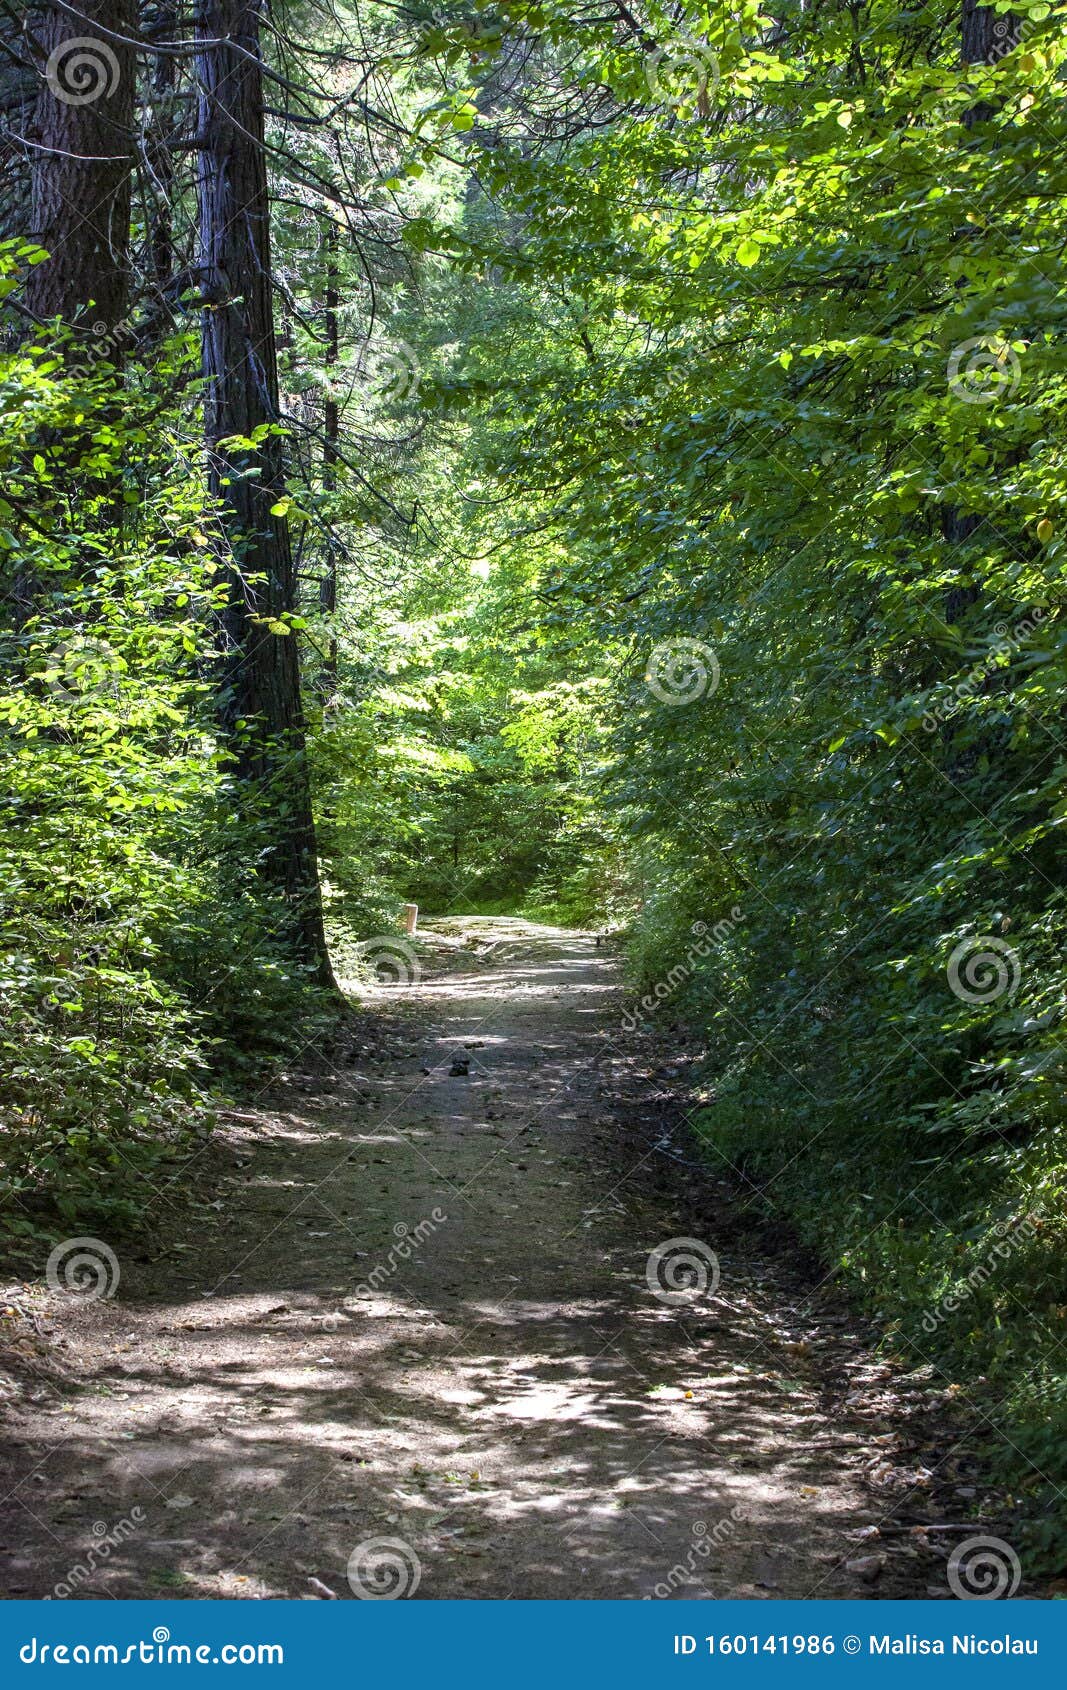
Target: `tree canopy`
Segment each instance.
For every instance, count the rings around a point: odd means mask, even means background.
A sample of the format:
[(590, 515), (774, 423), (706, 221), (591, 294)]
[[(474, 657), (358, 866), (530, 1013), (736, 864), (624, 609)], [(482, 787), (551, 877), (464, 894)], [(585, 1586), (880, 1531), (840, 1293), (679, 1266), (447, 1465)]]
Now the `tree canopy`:
[[(0, 544), (4, 583), (2, 959), (5, 1225), (17, 1240), (62, 1219), (143, 1216), (150, 1170), (178, 1170), (220, 1091), (336, 1021), (336, 975), (358, 980), (368, 940), (396, 932), (404, 901), (437, 914), (511, 912), (622, 933), (637, 987), (703, 1056), (694, 1127), (706, 1156), (759, 1211), (780, 1215), (880, 1320), (895, 1354), (979, 1385), (1017, 1453), (1011, 1481), (1044, 1504), (1064, 1448), (1063, 1223), (1067, 449), (1063, 7), (1046, 3), (616, 0), (587, 8), (512, 0), (41, 1), (27, 11), (2, 2), (5, 208), (0, 249)], [(1033, 1530), (1039, 1556), (1059, 1531), (1052, 1513)]]

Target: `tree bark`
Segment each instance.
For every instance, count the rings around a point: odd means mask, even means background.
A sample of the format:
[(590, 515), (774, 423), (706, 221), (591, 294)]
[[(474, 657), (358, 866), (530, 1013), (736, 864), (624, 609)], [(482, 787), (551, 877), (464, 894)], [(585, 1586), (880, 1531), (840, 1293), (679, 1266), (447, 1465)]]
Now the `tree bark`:
[[(325, 285), (326, 391), (324, 409), (323, 488), (328, 493), (335, 489), (339, 450), (339, 408), (333, 383), (339, 356), (339, 268), (338, 263), (339, 233), (337, 221), (332, 212), (327, 212), (323, 234), (326, 266)], [(338, 645), (333, 623), (337, 601), (337, 551), (331, 513), (327, 513), (328, 530), (323, 575), (320, 586), (320, 608), (329, 619), (323, 691), (327, 699), (336, 691), (338, 672)]]
[[(171, 292), (179, 268), (175, 251), (173, 216), (176, 193), (174, 159), (171, 144), (176, 122), (174, 104), (178, 67), (176, 59), (170, 53), (158, 53), (152, 72), (145, 150), (147, 174), (146, 191), (148, 202), (146, 216), (148, 227), (152, 278), (158, 308)], [(143, 30), (146, 38), (173, 41), (177, 37), (180, 24), (177, 0), (149, 0), (144, 6)]]
[(261, 818), (269, 836), (261, 860), (265, 880), (287, 905), (290, 946), (324, 983), (332, 980), (324, 936), (295, 632), (273, 633), (269, 627), (295, 608), (296, 579), (287, 520), (273, 509), (284, 495), (283, 441), (269, 432), (253, 447), (223, 445), (229, 436), (249, 437), (280, 419), (273, 304), (258, 5), (255, 0), (197, 0), (196, 27), (199, 132), (198, 199), (201, 275), (207, 304), (202, 321), (205, 433), (209, 453), (211, 490), (221, 506), (226, 533), (228, 598), (221, 620), (225, 653), (219, 705), (248, 816)]
[[(992, 7), (980, 4), (975, 0), (963, 0), (961, 19), (961, 58), (964, 64), (993, 64), (1020, 42), (1021, 24), (1019, 18), (1009, 13), (999, 13)], [(967, 126), (987, 122), (996, 114), (994, 108), (986, 102), (979, 102), (965, 114), (964, 121)]]
[[(24, 295), (26, 306), (42, 320), (84, 321), (114, 331), (128, 311), (130, 268), (130, 226), (136, 62), (134, 48), (94, 30), (94, 23), (120, 37), (134, 38), (137, 0), (81, 0), (76, 18), (43, 1), (34, 33), (40, 44), (42, 80), (35, 113), (31, 217), (33, 238), (51, 255), (29, 273)], [(108, 360), (119, 362), (123, 337), (119, 337)]]
[(1011, 14), (999, 13), (991, 6), (979, 4), (977, 0), (963, 0), (961, 23), (961, 56), (964, 63), (991, 63), (1019, 41), (1019, 20)]

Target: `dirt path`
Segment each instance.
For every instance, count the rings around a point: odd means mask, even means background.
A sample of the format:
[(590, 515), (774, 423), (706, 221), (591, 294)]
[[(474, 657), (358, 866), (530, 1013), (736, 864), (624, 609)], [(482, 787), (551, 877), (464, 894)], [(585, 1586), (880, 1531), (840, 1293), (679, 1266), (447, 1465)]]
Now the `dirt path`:
[[(900, 1536), (864, 1536), (876, 1520), (922, 1495), (921, 1467), (880, 1496), (862, 1475), (896, 1439), (881, 1397), (886, 1375), (844, 1327), (840, 1312), (792, 1313), (803, 1285), (726, 1214), (721, 1189), (673, 1163), (654, 1081), (622, 1037), (615, 965), (590, 940), (519, 922), (481, 921), (466, 930), (497, 949), (392, 997), (404, 1012), (387, 1020), (387, 1049), (350, 1052), (333, 1079), (289, 1077), (226, 1126), (216, 1212), (160, 1241), (154, 1261), (121, 1258), (121, 1289), (109, 1300), (57, 1294), (38, 1303), (80, 1388), (38, 1392), (5, 1433), (0, 1580), (8, 1596), (305, 1597), (400, 1586), (420, 1598), (878, 1596), (944, 1593), (944, 1565)], [(709, 1280), (704, 1292), (674, 1303), (660, 1297), (669, 1258), (649, 1269), (650, 1252), (679, 1237)]]

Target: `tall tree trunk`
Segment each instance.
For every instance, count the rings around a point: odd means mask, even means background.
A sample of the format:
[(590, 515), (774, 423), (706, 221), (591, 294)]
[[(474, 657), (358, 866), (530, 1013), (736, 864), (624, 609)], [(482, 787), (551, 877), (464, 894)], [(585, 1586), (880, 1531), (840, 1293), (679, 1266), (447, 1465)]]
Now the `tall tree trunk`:
[[(30, 204), (32, 236), (50, 256), (29, 270), (23, 293), (24, 305), (45, 324), (60, 319), (96, 355), (118, 369), (123, 364), (130, 293), (130, 237), (136, 80), (136, 0), (83, 0), (74, 17), (46, 0), (39, 0), (27, 31), (39, 83), (34, 113)], [(39, 442), (61, 458), (68, 496), (86, 509), (95, 505), (96, 521), (105, 529), (118, 531), (124, 515), (114, 476), (87, 475), (79, 462), (81, 441), (70, 433)], [(17, 622), (22, 626), (39, 608), (42, 581), (26, 564), (17, 572), (13, 592)]]
[[(152, 73), (145, 149), (147, 210), (152, 279), (161, 321), (163, 314), (159, 308), (173, 286), (178, 268), (174, 244), (173, 211), (176, 196), (174, 158), (171, 144), (176, 121), (174, 96), (177, 82), (177, 61), (171, 53), (157, 53)], [(176, 40), (180, 26), (177, 0), (149, 0), (144, 4), (143, 31), (146, 39)]]
[(991, 63), (1019, 41), (1019, 19), (1009, 13), (998, 12), (994, 7), (980, 4), (977, 0), (963, 0), (961, 23), (961, 57), (964, 63)]
[(29, 37), (34, 20), (30, 17), (21, 19), (0, 9), (0, 239), (23, 238), (30, 227), (30, 202), (32, 179), (32, 164), (23, 137), (32, 133), (40, 82), (33, 60)]
[[(998, 13), (992, 6), (982, 5), (976, 0), (963, 0), (961, 19), (961, 59), (964, 64), (993, 64), (1019, 42), (1021, 30), (1020, 19), (1010, 13)], [(964, 121), (969, 127), (976, 123), (987, 122), (994, 114), (994, 108), (986, 102), (979, 102), (965, 114)]]
[(82, 320), (114, 330), (128, 311), (130, 254), (129, 245), (136, 62), (134, 49), (126, 43), (136, 34), (136, 0), (79, 0), (79, 16), (72, 16), (43, 0), (35, 33), (40, 43), (42, 81), (36, 108), (32, 200), (32, 233), (51, 256), (29, 273), (24, 302), (40, 319)]
[[(329, 211), (325, 217), (324, 238), (326, 271), (325, 280), (326, 395), (324, 409), (323, 486), (327, 494), (335, 488), (339, 446), (339, 408), (333, 383), (339, 354), (339, 272), (338, 263), (339, 231), (336, 217)], [(332, 516), (328, 514), (328, 531), (323, 575), (320, 586), (320, 608), (330, 620), (323, 692), (328, 698), (336, 691), (338, 670), (338, 643), (332, 621), (337, 605), (337, 548), (333, 530)]]
[[(1018, 42), (1020, 31), (1019, 20), (1011, 14), (999, 13), (992, 7), (979, 4), (977, 0), (963, 0), (960, 25), (960, 43), (961, 59), (964, 64), (986, 64), (994, 62)], [(942, 533), (952, 547), (960, 546), (981, 528), (984, 518), (945, 505), (942, 512)], [(951, 625), (957, 623), (978, 598), (978, 588), (973, 585), (950, 588), (945, 595), (944, 620)], [(994, 109), (985, 102), (978, 102), (964, 114), (964, 122), (969, 129), (976, 123), (987, 122), (994, 114)]]
[(221, 621), (226, 653), (219, 712), (229, 738), (247, 812), (262, 817), (270, 833), (262, 861), (265, 879), (287, 901), (291, 948), (325, 982), (331, 979), (323, 929), (295, 632), (275, 633), (270, 627), (294, 608), (296, 580), (287, 521), (275, 509), (284, 494), (283, 442), (270, 432), (253, 447), (222, 445), (229, 436), (250, 437), (279, 420), (279, 398), (271, 281), (270, 235), (257, 0), (197, 0), (196, 24), (199, 136), (198, 196), (201, 276), (207, 304), (202, 321), (205, 429), (211, 464), (211, 489), (223, 508), (227, 535), (229, 596)]

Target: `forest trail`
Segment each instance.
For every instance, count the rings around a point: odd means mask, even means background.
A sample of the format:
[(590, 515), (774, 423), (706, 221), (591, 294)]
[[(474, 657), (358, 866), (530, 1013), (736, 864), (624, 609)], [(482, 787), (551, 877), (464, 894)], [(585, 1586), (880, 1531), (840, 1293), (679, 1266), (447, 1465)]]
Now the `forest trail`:
[[(728, 1215), (722, 1188), (672, 1161), (670, 1086), (620, 1029), (624, 1005), (614, 960), (588, 938), (512, 920), (453, 922), (454, 963), (414, 986), (381, 992), (386, 1045), (351, 1051), (332, 1074), (290, 1075), (225, 1123), (211, 1226), (181, 1218), (140, 1261), (122, 1256), (119, 1294), (99, 1300), (44, 1293), (35, 1305), (79, 1389), (41, 1390), (5, 1428), (0, 1578), (5, 1594), (140, 1597), (344, 1597), (376, 1586), (428, 1598), (840, 1597), (944, 1593), (944, 1565), (890, 1537), (886, 1568), (871, 1575), (869, 1530), (894, 1504), (867, 1486), (862, 1470), (895, 1435), (880, 1393), (887, 1375), (824, 1300), (801, 1312), (802, 1278)], [(652, 1292), (646, 1273), (651, 1251), (681, 1237), (717, 1253), (722, 1278), (693, 1300), (673, 1305)], [(908, 1485), (892, 1499), (916, 1507)]]

